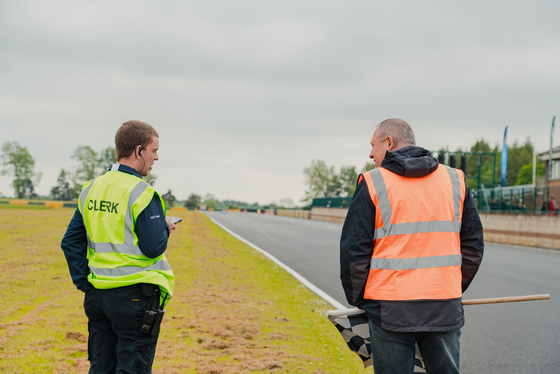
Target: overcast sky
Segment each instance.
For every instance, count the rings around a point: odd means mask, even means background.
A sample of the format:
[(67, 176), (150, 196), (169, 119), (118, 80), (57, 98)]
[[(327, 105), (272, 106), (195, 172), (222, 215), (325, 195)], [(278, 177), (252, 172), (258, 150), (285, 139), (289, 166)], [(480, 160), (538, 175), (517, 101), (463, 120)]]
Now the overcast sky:
[[(560, 113), (560, 4), (557, 0), (505, 1), (426, 1), (252, 0), (156, 1), (0, 0), (0, 144), (13, 140), (26, 147), (36, 161), (36, 170), (44, 174), (36, 192), (48, 195), (62, 169), (73, 170), (76, 162), (70, 158), (77, 146), (88, 145), (98, 151), (114, 144), (114, 133), (122, 123), (133, 118), (150, 123), (160, 133), (160, 159), (152, 169), (157, 178), (156, 188), (163, 194), (170, 189), (177, 198), (186, 199), (191, 193), (264, 204), (290, 197), (298, 205), (306, 190), (303, 171), (316, 158), (336, 167), (351, 165), (361, 169), (368, 160), (369, 144), (376, 123), (393, 116), (407, 120), (416, 132), (417, 144), (431, 150), (468, 148), (482, 137), (492, 145), (501, 144), (505, 125), (509, 126), (508, 144), (536, 136), (537, 152), (549, 150), (551, 118)], [(10, 176), (0, 176), (0, 193), (13, 197)], [(555, 145), (560, 143), (557, 131)]]

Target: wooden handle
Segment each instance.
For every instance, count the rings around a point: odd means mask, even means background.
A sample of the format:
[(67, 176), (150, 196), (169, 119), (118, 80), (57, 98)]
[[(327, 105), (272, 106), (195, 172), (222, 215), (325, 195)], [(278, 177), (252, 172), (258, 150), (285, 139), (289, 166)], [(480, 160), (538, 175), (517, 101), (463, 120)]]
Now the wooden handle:
[[(551, 298), (549, 294), (543, 294), (541, 295), (534, 295), (520, 296), (510, 297), (490, 298), (478, 299), (464, 300), (462, 305), (472, 305), (489, 304), (496, 303), (517, 302), (526, 301), (543, 300), (547, 300)], [(343, 316), (365, 313), (362, 309), (354, 308), (349, 309), (339, 309), (335, 310), (327, 311), (327, 316), (331, 318), (337, 318)]]
[(517, 302), (523, 301), (544, 300), (550, 299), (550, 294), (544, 294), (540, 295), (533, 295), (510, 297), (492, 298), (478, 299), (464, 300), (462, 305), (475, 305), (496, 303)]

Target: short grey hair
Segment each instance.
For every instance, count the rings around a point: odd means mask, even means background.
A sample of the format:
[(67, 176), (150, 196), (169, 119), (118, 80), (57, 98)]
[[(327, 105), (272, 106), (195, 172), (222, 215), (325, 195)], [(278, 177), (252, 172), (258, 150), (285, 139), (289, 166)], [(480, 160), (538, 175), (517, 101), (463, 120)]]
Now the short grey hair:
[(401, 148), (407, 146), (416, 146), (415, 136), (413, 131), (409, 124), (405, 121), (401, 119), (397, 118), (392, 118), (384, 121), (377, 125), (376, 129), (378, 130), (378, 138), (382, 140), (386, 139), (389, 136), (391, 136), (397, 148)]

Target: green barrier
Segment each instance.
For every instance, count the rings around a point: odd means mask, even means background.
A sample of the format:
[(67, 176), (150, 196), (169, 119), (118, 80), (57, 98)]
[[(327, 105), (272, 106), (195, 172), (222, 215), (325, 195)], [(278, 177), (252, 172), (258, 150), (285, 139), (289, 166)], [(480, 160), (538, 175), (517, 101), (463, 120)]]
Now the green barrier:
[(19, 199), (17, 200), (0, 200), (0, 204), (12, 205), (29, 206), (42, 206), (54, 208), (77, 208), (78, 204), (75, 202), (51, 201), (35, 201), (23, 200)]
[(340, 208), (348, 208), (350, 204), (352, 197), (334, 197), (330, 198), (314, 198), (311, 207), (319, 207)]

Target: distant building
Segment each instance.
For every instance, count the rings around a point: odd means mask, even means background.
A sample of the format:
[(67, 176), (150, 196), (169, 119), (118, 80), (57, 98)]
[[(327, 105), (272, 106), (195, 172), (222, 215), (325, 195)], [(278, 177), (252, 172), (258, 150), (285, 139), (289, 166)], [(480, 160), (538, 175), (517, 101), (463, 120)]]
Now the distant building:
[[(558, 146), (552, 149), (552, 161), (551, 163), (549, 151), (543, 152), (538, 154), (539, 160), (546, 162), (545, 171), (545, 184), (548, 186), (560, 186), (560, 146)], [(548, 180), (549, 176), (549, 168), (551, 167), (552, 173), (550, 181)]]

